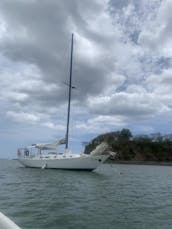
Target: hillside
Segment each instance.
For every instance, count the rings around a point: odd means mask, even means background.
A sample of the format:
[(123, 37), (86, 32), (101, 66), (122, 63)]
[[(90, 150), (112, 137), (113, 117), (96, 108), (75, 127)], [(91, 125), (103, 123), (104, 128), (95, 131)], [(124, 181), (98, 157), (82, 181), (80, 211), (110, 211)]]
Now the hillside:
[(88, 154), (99, 144), (104, 141), (107, 142), (110, 147), (111, 147), (112, 151), (117, 152), (117, 154), (115, 160), (128, 161), (172, 161), (172, 141), (160, 137), (156, 139), (153, 139), (146, 135), (142, 136), (133, 137), (131, 131), (127, 129), (122, 129), (124, 130), (114, 132), (106, 133), (98, 136), (88, 143), (86, 147), (85, 148), (85, 153)]

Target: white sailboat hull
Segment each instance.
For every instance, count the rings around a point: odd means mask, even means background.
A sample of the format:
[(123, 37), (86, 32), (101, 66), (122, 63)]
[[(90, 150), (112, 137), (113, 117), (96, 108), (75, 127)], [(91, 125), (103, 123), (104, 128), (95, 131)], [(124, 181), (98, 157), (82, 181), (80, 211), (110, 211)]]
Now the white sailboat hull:
[(18, 161), (23, 165), (26, 167), (36, 168), (40, 168), (59, 169), (79, 170), (93, 170), (103, 163), (108, 159), (109, 155), (99, 155), (97, 156), (89, 156), (81, 157), (83, 156), (78, 157), (55, 159), (54, 157), (53, 159), (49, 158), (18, 158)]

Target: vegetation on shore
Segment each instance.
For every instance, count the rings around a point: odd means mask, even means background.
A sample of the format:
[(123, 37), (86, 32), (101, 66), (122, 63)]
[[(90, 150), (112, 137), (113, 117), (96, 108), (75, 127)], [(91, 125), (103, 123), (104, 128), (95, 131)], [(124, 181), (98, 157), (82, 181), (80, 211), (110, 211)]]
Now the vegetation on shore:
[(165, 161), (172, 161), (172, 141), (167, 139), (164, 139), (160, 136), (153, 138), (149, 136), (143, 135), (145, 136), (136, 136), (134, 137), (129, 129), (123, 129), (120, 131), (112, 132), (103, 134), (98, 136), (86, 145), (85, 149), (85, 153), (88, 154), (98, 145), (103, 141), (107, 142), (113, 152), (117, 152), (117, 154), (115, 158), (115, 160), (122, 161), (158, 161), (156, 162)]

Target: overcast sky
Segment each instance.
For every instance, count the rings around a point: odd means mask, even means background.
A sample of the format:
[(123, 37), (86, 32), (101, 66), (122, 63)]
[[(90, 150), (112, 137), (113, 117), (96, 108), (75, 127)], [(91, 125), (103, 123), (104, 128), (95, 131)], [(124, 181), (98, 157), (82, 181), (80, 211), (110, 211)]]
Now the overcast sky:
[(56, 0), (0, 0), (0, 116), (0, 157), (14, 157), (17, 147), (39, 142), (50, 142), (58, 138), (63, 138), (65, 134), (67, 105), (67, 88), (64, 83), (68, 81), (69, 75), (70, 47), (71, 33), (74, 32), (74, 50), (73, 83), (78, 89), (72, 91), (72, 98), (70, 147), (77, 152), (82, 149), (81, 142), (91, 140), (92, 137), (105, 132), (119, 130), (123, 128), (130, 128), (134, 134), (159, 132), (164, 133), (172, 133), (171, 119), (172, 111), (172, 0), (166, 0)]

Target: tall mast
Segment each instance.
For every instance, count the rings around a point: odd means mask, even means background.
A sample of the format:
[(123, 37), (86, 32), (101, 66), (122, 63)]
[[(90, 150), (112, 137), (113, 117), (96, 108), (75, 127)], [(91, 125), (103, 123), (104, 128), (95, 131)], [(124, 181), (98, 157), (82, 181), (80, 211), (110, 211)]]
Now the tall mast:
[(73, 38), (74, 36), (72, 32), (71, 45), (71, 49), (70, 64), (70, 70), (69, 85), (68, 100), (68, 104), (67, 117), (67, 121), (66, 136), (66, 147), (64, 148), (68, 149), (68, 145), (69, 131), (70, 115), (70, 109), (71, 101), (71, 97), (72, 81), (72, 72), (73, 56)]

